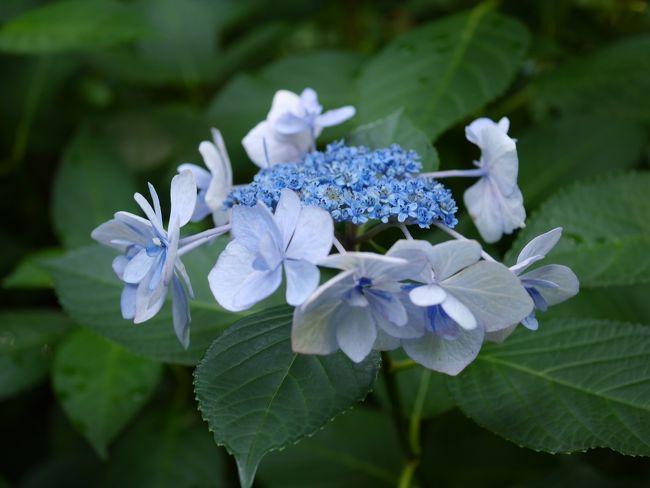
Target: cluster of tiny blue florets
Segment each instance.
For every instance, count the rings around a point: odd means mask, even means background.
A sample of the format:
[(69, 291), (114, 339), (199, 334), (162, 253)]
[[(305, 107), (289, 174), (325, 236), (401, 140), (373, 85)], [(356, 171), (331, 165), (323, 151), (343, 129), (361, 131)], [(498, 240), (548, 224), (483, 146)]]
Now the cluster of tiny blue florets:
[(431, 178), (417, 177), (422, 168), (417, 153), (413, 151), (407, 151), (395, 144), (385, 149), (371, 150), (366, 147), (347, 147), (342, 141), (329, 145), (324, 152), (315, 151), (306, 155), (301, 163), (280, 164), (261, 170), (250, 184), (234, 189), (224, 202), (227, 207), (238, 205), (253, 206), (260, 200), (273, 209), (277, 203), (282, 189), (288, 188), (297, 192), (304, 204), (317, 206), (329, 211), (335, 221), (362, 224), (372, 219), (384, 222), (395, 221), (427, 228), (437, 219), (450, 227), (455, 227), (457, 206), (449, 190)]

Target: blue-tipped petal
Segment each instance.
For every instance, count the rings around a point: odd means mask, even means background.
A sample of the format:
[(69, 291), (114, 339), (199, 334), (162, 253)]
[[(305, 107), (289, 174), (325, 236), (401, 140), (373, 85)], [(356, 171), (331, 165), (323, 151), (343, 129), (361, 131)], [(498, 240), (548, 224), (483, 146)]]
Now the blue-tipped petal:
[(128, 284), (126, 284), (123, 289), (121, 296), (120, 305), (121, 309), (122, 317), (127, 320), (131, 320), (135, 317), (136, 307), (136, 300), (137, 286)]
[(289, 305), (296, 306), (300, 305), (305, 302), (310, 295), (315, 291), (319, 283), (320, 273), (318, 267), (313, 264), (303, 260), (285, 260), (284, 267), (287, 281), (286, 300)]
[(152, 268), (157, 259), (155, 256), (151, 256), (147, 253), (146, 249), (142, 249), (128, 262), (124, 268), (122, 279), (127, 283), (134, 284), (140, 283)]
[(190, 339), (190, 323), (191, 319), (187, 294), (183, 285), (177, 277), (172, 278), (172, 295), (173, 299), (172, 308), (172, 314), (174, 330), (179, 341), (186, 350), (189, 347)]
[(365, 359), (372, 349), (377, 336), (376, 324), (368, 307), (353, 307), (341, 306), (337, 310), (333, 320), (337, 324), (336, 335), (337, 342), (341, 350), (353, 361), (358, 363)]

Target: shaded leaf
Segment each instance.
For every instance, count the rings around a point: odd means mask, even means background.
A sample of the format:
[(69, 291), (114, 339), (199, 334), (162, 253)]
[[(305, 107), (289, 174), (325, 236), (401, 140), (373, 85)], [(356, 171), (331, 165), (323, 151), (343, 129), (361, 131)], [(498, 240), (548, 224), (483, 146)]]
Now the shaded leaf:
[(540, 125), (518, 136), (519, 170), (519, 185), (522, 191), (527, 209), (533, 208), (561, 185), (565, 185), (581, 178), (595, 176), (618, 170), (629, 169), (637, 163), (647, 139), (644, 128), (638, 124), (609, 116), (589, 115), (578, 115), (574, 114)]
[(89, 132), (83, 131), (68, 146), (55, 178), (53, 190), (52, 216), (55, 229), (64, 245), (69, 248), (81, 246), (91, 242), (90, 233), (98, 225), (111, 218), (116, 211), (136, 209), (133, 200), (135, 187), (130, 177), (120, 165), (113, 148), (103, 141), (92, 136)]
[(45, 261), (62, 254), (62, 250), (55, 248), (37, 251), (26, 256), (19, 262), (10, 274), (3, 279), (2, 286), (8, 289), (35, 289), (52, 288), (53, 284), (51, 278), (46, 270)]
[(408, 118), (401, 109), (384, 118), (360, 127), (350, 134), (346, 139), (348, 145), (364, 145), (374, 149), (384, 148), (394, 143), (399, 145), (404, 149), (416, 151), (421, 158), (422, 172), (435, 171), (439, 165), (438, 154), (427, 135), (412, 124)]
[(650, 90), (650, 77), (646, 76), (650, 69), (650, 36), (632, 37), (608, 45), (587, 55), (583, 55), (563, 64), (555, 71), (542, 78), (532, 87), (531, 98), (535, 106), (550, 107), (562, 111), (577, 111), (595, 112), (610, 116), (618, 116), (643, 121), (650, 121), (650, 106), (647, 95)]
[(127, 6), (122, 3), (106, 0), (97, 0), (90, 2), (83, 0), (68, 0), (47, 4), (30, 10), (9, 21), (0, 28), (0, 51), (28, 54), (74, 50), (92, 50), (131, 41), (149, 34), (147, 24), (134, 8)]
[(111, 452), (111, 460), (107, 468), (103, 486), (110, 488), (118, 486), (126, 488), (175, 488), (220, 487), (229, 486), (226, 475), (225, 453), (215, 445), (207, 429), (195, 413), (176, 409), (152, 411), (139, 417), (134, 425), (115, 445)]
[(90, 331), (80, 330), (69, 337), (57, 351), (52, 372), (53, 386), (60, 403), (76, 429), (87, 439), (102, 458), (106, 457), (107, 446), (125, 425), (149, 399), (160, 379), (161, 367), (159, 363), (133, 355), (121, 347), (98, 336)]
[(396, 487), (401, 467), (402, 458), (399, 441), (390, 418), (376, 411), (358, 407), (340, 416), (311, 437), (305, 439), (295, 446), (290, 446), (282, 451), (270, 453), (261, 463), (258, 476), (265, 486), (272, 488), (299, 488), (307, 486), (317, 486), (321, 488), (371, 488), (383, 486)]
[(47, 376), (52, 359), (53, 347), (60, 339), (72, 323), (70, 319), (60, 312), (43, 309), (4, 311), (0, 314), (0, 399), (14, 395), (32, 386)]
[(267, 452), (281, 448), (313, 433), (338, 414), (366, 396), (373, 383), (379, 366), (378, 354), (373, 354), (362, 363), (354, 364), (340, 352), (329, 356), (309, 356), (292, 353), (290, 340), (292, 309), (286, 306), (272, 309), (244, 318), (230, 328), (211, 345), (195, 372), (195, 391), (203, 417), (208, 423), (217, 443), (225, 446), (236, 458), (242, 487), (251, 487), (259, 463)]
[(483, 3), (470, 12), (453, 15), (412, 30), (397, 38), (367, 64), (359, 81), (360, 103), (360, 121), (369, 122), (388, 115), (400, 107), (404, 107), (410, 119), (434, 139), (446, 129), (476, 111), (505, 91), (518, 69), (528, 44), (528, 35), (525, 27), (513, 19), (491, 11), (490, 3)]
[[(628, 455), (650, 455), (650, 354), (650, 327), (625, 323), (590, 319), (567, 319), (543, 322), (535, 334), (521, 328), (503, 344), (486, 346), (475, 362), (456, 378), (448, 378), (448, 386), (463, 412), (482, 426), (526, 447), (549, 452), (574, 452), (596, 447), (606, 447)], [(499, 408), (485, 408), (496, 404)]]

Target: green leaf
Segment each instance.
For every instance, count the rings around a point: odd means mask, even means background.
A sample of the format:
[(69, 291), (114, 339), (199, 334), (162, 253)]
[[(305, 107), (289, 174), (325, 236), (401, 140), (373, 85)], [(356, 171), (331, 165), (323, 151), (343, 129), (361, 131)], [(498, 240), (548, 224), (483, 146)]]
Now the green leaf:
[(28, 255), (20, 261), (10, 274), (3, 279), (2, 286), (7, 289), (39, 289), (52, 288), (53, 284), (51, 278), (46, 270), (45, 261), (62, 254), (61, 250), (57, 248), (50, 248), (37, 251)]
[(509, 256), (512, 261), (525, 244), (534, 237), (561, 225), (564, 229), (563, 238), (549, 255), (545, 262), (569, 265), (578, 276), (582, 287), (620, 286), (633, 284), (650, 283), (650, 255), (648, 251), (650, 244), (650, 192), (650, 173), (640, 172), (612, 176), (587, 183), (579, 183), (557, 193), (543, 204), (527, 223), (526, 227), (518, 236)]
[(197, 363), (214, 339), (227, 327), (242, 316), (225, 311), (218, 306), (210, 292), (206, 275), (214, 264), (220, 251), (226, 246), (227, 238), (220, 238), (215, 244), (197, 249), (182, 258), (191, 278), (196, 298), (189, 303), (192, 317), (189, 348), (184, 350), (173, 331), (170, 298), (159, 314), (145, 323), (136, 325), (122, 318), (120, 310), (120, 300), (123, 284), (114, 274), (111, 264), (116, 254), (113, 250), (96, 245), (72, 251), (61, 258), (50, 262), (49, 269), (53, 278), (56, 292), (63, 307), (77, 322), (118, 343), (133, 353), (162, 361), (191, 365)]
[(135, 192), (135, 187), (130, 177), (120, 165), (113, 148), (87, 131), (82, 131), (70, 144), (66, 150), (54, 181), (52, 215), (54, 226), (60, 238), (66, 247), (78, 247), (92, 242), (89, 234), (98, 225), (111, 218), (116, 211), (134, 209), (133, 196)]
[(229, 486), (224, 452), (215, 445), (209, 433), (195, 412), (170, 409), (161, 411), (148, 412), (140, 417), (111, 450), (111, 459), (108, 465), (103, 486), (109, 488), (119, 486), (125, 488), (176, 488), (221, 487)]
[(650, 78), (647, 74), (650, 70), (650, 36), (646, 35), (622, 40), (608, 45), (588, 55), (578, 57), (562, 65), (555, 71), (542, 78), (532, 86), (531, 96), (534, 106), (572, 112), (576, 110), (601, 113), (607, 116), (617, 116), (642, 121), (650, 121), (647, 95), (650, 90)]
[[(326, 110), (349, 104), (355, 104), (355, 88), (354, 81), (362, 59), (359, 55), (336, 51), (318, 51), (308, 54), (284, 58), (268, 65), (255, 76), (239, 75), (233, 78), (216, 96), (210, 103), (206, 112), (206, 120), (212, 125), (221, 129), (234, 166), (236, 176), (245, 176), (258, 169), (248, 158), (241, 145), (241, 140), (257, 123), (265, 119), (270, 108), (273, 96), (277, 90), (286, 89), (299, 93), (308, 86), (317, 91), (320, 102)], [(336, 127), (326, 129), (319, 140), (324, 141), (343, 137), (358, 120), (355, 116), (351, 121)]]
[(541, 323), (539, 331), (532, 333), (521, 328), (503, 344), (486, 346), (475, 362), (456, 378), (449, 378), (448, 384), (454, 397), (464, 413), (481, 425), (522, 446), (549, 452), (573, 452), (598, 447), (606, 447), (625, 454), (650, 456), (650, 387), (650, 329), (646, 326), (592, 319), (559, 319)]
[(0, 51), (24, 54), (46, 53), (73, 50), (89, 50), (106, 47), (134, 40), (148, 34), (147, 25), (135, 9), (118, 2), (103, 0), (95, 0), (91, 2), (84, 0), (68, 0), (47, 4), (31, 10), (11, 20), (0, 28)]
[(447, 128), (473, 113), (504, 92), (518, 70), (528, 43), (528, 35), (525, 27), (513, 19), (491, 11), (492, 3), (483, 3), (470, 12), (453, 15), (412, 30), (395, 39), (378, 55), (369, 62), (359, 80), (359, 117), (362, 122), (370, 122), (391, 113), (400, 107), (404, 107), (409, 118), (434, 139)]
[(105, 459), (107, 446), (126, 424), (140, 409), (146, 403), (158, 384), (162, 368), (159, 363), (132, 355), (121, 347), (86, 330), (79, 330), (69, 337), (57, 351), (54, 362), (52, 376), (54, 389), (63, 408), (77, 430), (86, 438), (101, 457)]
[(365, 397), (374, 382), (379, 364), (378, 354), (373, 354), (360, 364), (354, 364), (342, 353), (321, 357), (294, 354), (291, 349), (292, 308), (284, 306), (246, 317), (235, 324), (213, 343), (195, 371), (195, 391), (203, 417), (208, 423), (217, 443), (226, 447), (236, 458), (242, 487), (251, 487), (259, 462), (266, 453), (283, 447), (313, 433), (341, 412)]
[(526, 207), (530, 209), (535, 206), (549, 194), (556, 190), (559, 185), (565, 185), (586, 176), (592, 177), (617, 170), (629, 169), (637, 163), (647, 140), (644, 128), (638, 124), (609, 116), (595, 115), (578, 115), (572, 114), (533, 128), (519, 137), (517, 146), (520, 161), (519, 176), (519, 185), (524, 196)]
[(0, 315), (0, 399), (6, 398), (22, 391), (34, 385), (47, 376), (51, 363), (53, 346), (61, 337), (71, 324), (71, 320), (60, 312), (44, 310), (17, 310), (15, 311), (3, 311)]
[(423, 172), (434, 171), (438, 168), (439, 164), (438, 154), (427, 135), (412, 124), (408, 117), (404, 115), (403, 110), (399, 109), (387, 117), (362, 126), (350, 134), (346, 141), (350, 145), (364, 145), (374, 149), (384, 148), (394, 143), (401, 145), (405, 149), (414, 150), (420, 155), (423, 168)]
[(396, 487), (401, 469), (402, 455), (400, 451), (400, 443), (390, 418), (377, 411), (359, 407), (338, 417), (321, 431), (295, 445), (278, 452), (270, 453), (261, 463), (258, 475), (259, 480), (266, 486), (273, 488), (299, 488), (316, 485), (320, 488)]

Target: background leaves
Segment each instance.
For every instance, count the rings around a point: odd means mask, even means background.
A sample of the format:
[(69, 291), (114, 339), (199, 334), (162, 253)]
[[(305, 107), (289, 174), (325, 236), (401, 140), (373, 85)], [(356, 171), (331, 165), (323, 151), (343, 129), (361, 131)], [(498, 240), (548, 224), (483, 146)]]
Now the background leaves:
[(102, 458), (106, 458), (108, 445), (130, 419), (148, 400), (160, 380), (161, 367), (160, 363), (132, 355), (121, 347), (102, 338), (88, 331), (79, 330), (68, 338), (62, 346), (58, 349), (53, 368), (53, 386), (61, 404), (77, 430), (84, 435)]
[(432, 138), (436, 138), (441, 132), (501, 94), (515, 75), (527, 46), (528, 34), (522, 25), (511, 19), (490, 11), (490, 4), (485, 3), (470, 12), (455, 15), (411, 31), (397, 38), (368, 64), (359, 80), (360, 92), (359, 108), (361, 120), (367, 122), (388, 115), (397, 107), (404, 107), (408, 116)]

